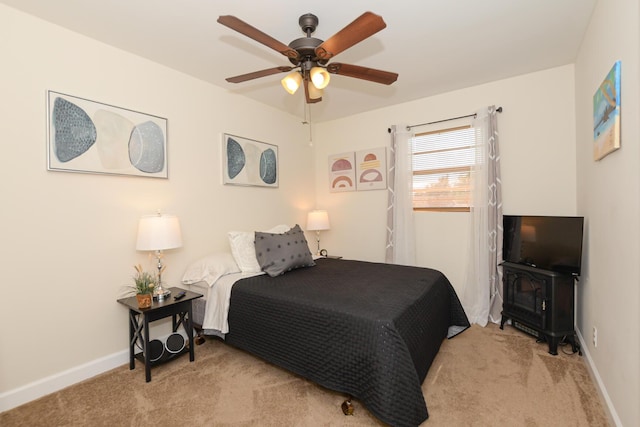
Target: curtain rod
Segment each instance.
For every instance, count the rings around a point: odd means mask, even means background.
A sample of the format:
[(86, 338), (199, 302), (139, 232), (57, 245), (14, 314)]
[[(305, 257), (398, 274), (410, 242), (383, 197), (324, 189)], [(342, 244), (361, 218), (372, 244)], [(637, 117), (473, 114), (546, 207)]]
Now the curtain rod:
[[(440, 123), (464, 118), (473, 117), (475, 118), (477, 114), (475, 113), (473, 114), (456, 117), (425, 123), (407, 126), (407, 130), (409, 130), (414, 127), (418, 127), (423, 126)], [(496, 110), (499, 114), (503, 111), (502, 107), (498, 107)], [(391, 132), (391, 129), (389, 129), (389, 132)]]

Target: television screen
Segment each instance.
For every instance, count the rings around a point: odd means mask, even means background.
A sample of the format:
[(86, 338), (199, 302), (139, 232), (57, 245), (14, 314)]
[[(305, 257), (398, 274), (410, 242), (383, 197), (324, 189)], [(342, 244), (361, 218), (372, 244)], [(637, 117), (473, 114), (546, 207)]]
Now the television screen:
[(503, 260), (508, 262), (517, 263), (552, 271), (580, 276), (581, 268), (584, 217), (536, 216), (526, 216), (504, 215), (503, 220), (504, 231), (503, 240)]

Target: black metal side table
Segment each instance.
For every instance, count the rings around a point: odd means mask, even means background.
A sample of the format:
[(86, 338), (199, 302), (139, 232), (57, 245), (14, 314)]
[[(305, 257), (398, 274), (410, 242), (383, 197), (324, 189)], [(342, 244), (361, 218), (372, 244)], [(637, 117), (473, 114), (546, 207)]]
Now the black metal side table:
[[(138, 308), (136, 296), (116, 300), (129, 308), (129, 320), (130, 371), (135, 369), (135, 358), (142, 360), (145, 366), (146, 383), (151, 381), (151, 366), (170, 360), (188, 351), (190, 355), (190, 361), (193, 362), (195, 358), (193, 340), (192, 309), (192, 301), (204, 295), (175, 287), (171, 287), (171, 296), (163, 301), (154, 300), (150, 308), (142, 309)], [(159, 361), (152, 362), (150, 352), (149, 323), (172, 315), (172, 329), (175, 333), (181, 324), (187, 334), (189, 342), (188, 349), (186, 347), (181, 351)], [(182, 290), (186, 293), (179, 301), (173, 298)], [(142, 351), (136, 354), (135, 347), (139, 341)]]

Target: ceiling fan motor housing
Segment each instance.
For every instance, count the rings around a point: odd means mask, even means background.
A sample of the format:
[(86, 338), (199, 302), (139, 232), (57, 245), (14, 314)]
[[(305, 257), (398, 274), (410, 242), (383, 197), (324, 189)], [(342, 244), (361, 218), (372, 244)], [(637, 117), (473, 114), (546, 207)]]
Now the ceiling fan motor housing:
[(319, 22), (318, 17), (310, 13), (302, 15), (299, 19), (299, 25), (304, 33), (308, 36), (315, 31)]
[[(299, 64), (309, 60), (313, 60), (315, 62), (319, 62), (316, 57), (315, 51), (316, 47), (323, 43), (323, 40), (311, 37), (305, 37), (293, 40), (288, 46), (295, 50), (299, 53), (299, 58), (289, 58), (290, 62), (295, 65), (299, 65)], [(326, 61), (322, 62), (326, 64)]]
[[(299, 38), (292, 41), (288, 46), (298, 52), (300, 58), (289, 58), (290, 62), (297, 66), (301, 66), (304, 70), (305, 68), (304, 64), (312, 61), (315, 65), (319, 64), (323, 65), (328, 61), (320, 61), (317, 57), (315, 49), (325, 41), (310, 36), (315, 31), (319, 21), (316, 15), (309, 13), (299, 17), (299, 24), (306, 37)], [(307, 70), (311, 68), (312, 67), (308, 67)]]

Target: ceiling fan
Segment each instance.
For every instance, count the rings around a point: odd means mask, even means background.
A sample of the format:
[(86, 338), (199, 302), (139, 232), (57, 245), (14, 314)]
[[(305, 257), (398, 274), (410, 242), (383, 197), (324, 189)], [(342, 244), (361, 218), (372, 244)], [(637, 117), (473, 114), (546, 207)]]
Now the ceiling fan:
[(323, 89), (328, 85), (331, 73), (388, 85), (397, 80), (399, 74), (355, 65), (339, 63), (328, 63), (333, 57), (385, 28), (386, 24), (380, 16), (370, 12), (366, 12), (325, 41), (311, 37), (319, 22), (317, 17), (310, 13), (302, 15), (299, 19), (299, 24), (306, 37), (299, 38), (286, 45), (239, 19), (229, 15), (219, 17), (217, 22), (230, 28), (286, 56), (294, 66), (282, 66), (266, 69), (232, 77), (225, 79), (231, 83), (238, 83), (279, 73), (290, 73), (280, 81), (287, 92), (294, 94), (302, 84), (305, 91), (306, 103), (313, 103), (321, 101)]

